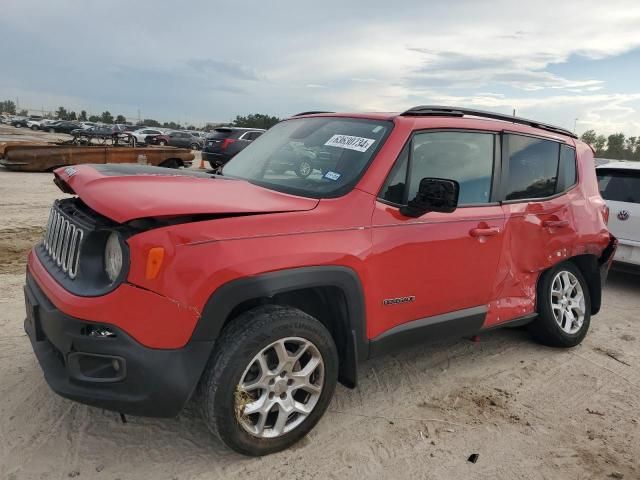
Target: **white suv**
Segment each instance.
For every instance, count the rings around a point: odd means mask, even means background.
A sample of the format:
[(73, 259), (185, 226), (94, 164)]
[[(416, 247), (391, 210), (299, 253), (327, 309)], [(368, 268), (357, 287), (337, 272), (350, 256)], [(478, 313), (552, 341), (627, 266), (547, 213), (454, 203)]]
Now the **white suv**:
[(640, 162), (612, 161), (601, 165), (597, 169), (597, 173), (600, 191), (610, 210), (609, 223), (609, 228), (613, 235), (617, 237), (620, 243), (614, 258), (619, 268), (630, 269), (640, 272)]

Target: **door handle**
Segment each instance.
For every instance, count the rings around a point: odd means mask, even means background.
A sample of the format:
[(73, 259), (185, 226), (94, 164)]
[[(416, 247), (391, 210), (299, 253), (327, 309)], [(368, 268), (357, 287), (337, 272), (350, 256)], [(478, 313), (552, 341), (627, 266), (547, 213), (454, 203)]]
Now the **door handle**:
[(477, 237), (494, 236), (499, 234), (500, 232), (500, 228), (498, 227), (489, 227), (487, 228), (474, 228), (470, 230), (469, 234), (473, 237)]
[(569, 226), (569, 222), (566, 220), (558, 220), (556, 221), (552, 220), (542, 221), (542, 226), (546, 228), (561, 228)]

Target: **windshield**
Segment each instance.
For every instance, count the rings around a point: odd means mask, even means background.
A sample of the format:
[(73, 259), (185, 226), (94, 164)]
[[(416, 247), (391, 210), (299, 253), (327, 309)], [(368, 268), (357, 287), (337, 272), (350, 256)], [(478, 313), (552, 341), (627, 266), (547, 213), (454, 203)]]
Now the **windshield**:
[(281, 122), (262, 135), (228, 162), (222, 170), (223, 175), (244, 179), (264, 187), (284, 192), (317, 198), (337, 196), (345, 193), (352, 188), (368, 166), (374, 154), (384, 142), (393, 125), (392, 122), (332, 117), (314, 117), (295, 119)]

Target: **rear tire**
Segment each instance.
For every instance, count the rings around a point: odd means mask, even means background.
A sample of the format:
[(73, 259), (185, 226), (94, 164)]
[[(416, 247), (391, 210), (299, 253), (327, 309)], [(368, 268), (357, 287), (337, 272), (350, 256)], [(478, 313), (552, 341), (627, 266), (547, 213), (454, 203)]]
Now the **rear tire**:
[(555, 347), (572, 347), (581, 343), (587, 333), (590, 323), (591, 311), (590, 294), (587, 282), (578, 267), (570, 262), (563, 262), (543, 273), (538, 283), (538, 295), (537, 306), (538, 316), (535, 321), (530, 324), (530, 330), (534, 338), (539, 342), (545, 345)]
[(338, 358), (336, 346), (328, 330), (316, 319), (295, 308), (267, 305), (244, 312), (225, 327), (205, 370), (198, 389), (199, 402), (206, 422), (210, 430), (230, 448), (245, 455), (260, 456), (286, 449), (304, 437), (322, 417), (333, 395), (338, 376)]

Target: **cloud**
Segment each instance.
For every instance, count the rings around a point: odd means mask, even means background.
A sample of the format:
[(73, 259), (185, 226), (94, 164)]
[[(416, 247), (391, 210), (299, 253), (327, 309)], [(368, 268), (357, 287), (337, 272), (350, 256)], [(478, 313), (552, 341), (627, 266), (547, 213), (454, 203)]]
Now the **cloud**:
[[(441, 3), (410, 0), (392, 5), (381, 0), (344, 2), (334, 0), (305, 4), (304, 9), (294, 0), (282, 0), (275, 9), (269, 2), (250, 1), (242, 5), (195, 0), (183, 8), (188, 15), (176, 15), (175, 5), (148, 0), (103, 2), (23, 0), (4, 4), (0, 18), (0, 82), (0, 98), (20, 96), (22, 104), (55, 109), (61, 103), (78, 110), (135, 112), (142, 109), (143, 115), (167, 120), (182, 117), (194, 122), (231, 119), (236, 115), (260, 111), (282, 116), (304, 110), (373, 110), (398, 111), (416, 104), (435, 103), (469, 104), (491, 108), (531, 112), (539, 120), (572, 126), (576, 117), (580, 128), (598, 120), (604, 128), (619, 128), (640, 135), (640, 103), (635, 96), (640, 90), (634, 79), (640, 77), (640, 60), (623, 76), (605, 75), (608, 60), (640, 48), (640, 2), (629, 0), (563, 2), (548, 0), (526, 3), (497, 0), (490, 5), (472, 0)], [(602, 58), (604, 71), (585, 71), (574, 65)]]
[(198, 73), (207, 74), (218, 75), (234, 79), (242, 80), (259, 81), (261, 78), (254, 69), (237, 61), (226, 61), (202, 58), (195, 58), (185, 61), (186, 65)]

